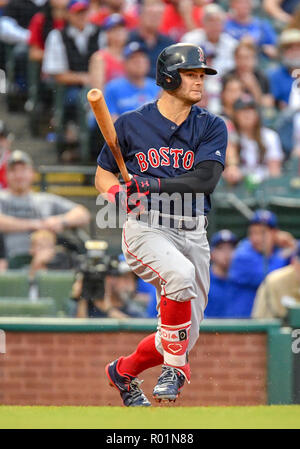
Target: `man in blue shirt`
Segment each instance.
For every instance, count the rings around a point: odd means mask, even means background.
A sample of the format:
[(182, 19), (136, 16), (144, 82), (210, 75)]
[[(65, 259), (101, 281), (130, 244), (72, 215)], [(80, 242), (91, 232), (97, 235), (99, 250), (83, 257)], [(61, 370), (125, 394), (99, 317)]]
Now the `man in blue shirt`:
[(227, 310), (227, 317), (250, 318), (253, 304), (257, 289), (268, 273), (274, 270), (282, 267), (288, 264), (291, 255), (288, 251), (284, 253), (283, 248), (292, 251), (296, 244), (296, 240), (288, 233), (278, 230), (277, 219), (276, 215), (266, 210), (257, 210), (250, 221), (248, 229), (248, 238), (241, 241), (234, 253), (229, 273), (229, 277), (230, 285), (228, 291), (229, 304)]
[(228, 230), (224, 229), (216, 233), (212, 236), (210, 244), (211, 250), (210, 286), (207, 306), (205, 310), (205, 318), (214, 318), (216, 317), (221, 318), (226, 316), (226, 310), (228, 303), (228, 287), (229, 283), (228, 278), (228, 272), (232, 258), (233, 252), (238, 240), (235, 234)]
[(175, 43), (171, 38), (160, 33), (159, 30), (164, 9), (163, 4), (157, 2), (157, 3), (144, 4), (141, 8), (140, 20), (139, 27), (131, 32), (129, 36), (129, 42), (134, 41), (139, 42), (145, 46), (150, 62), (150, 68), (148, 76), (155, 79), (156, 73), (156, 63), (158, 56), (164, 48), (174, 43)]
[(108, 108), (114, 120), (118, 118), (123, 113), (137, 109), (144, 104), (154, 100), (159, 96), (160, 88), (156, 85), (155, 80), (146, 76), (149, 71), (150, 63), (146, 53), (146, 49), (140, 42), (131, 42), (124, 48), (125, 66), (126, 76), (115, 79), (106, 84), (105, 97)]
[(226, 20), (224, 31), (226, 32), (239, 41), (243, 38), (251, 38), (254, 43), (269, 57), (275, 57), (277, 52), (275, 47), (277, 39), (275, 30), (267, 20), (252, 16), (252, 0), (231, 0), (230, 5), (232, 15)]
[(280, 37), (281, 63), (277, 68), (270, 71), (269, 76), (271, 91), (276, 101), (281, 108), (287, 107), (289, 99), (293, 83), (296, 78), (296, 74), (293, 78), (293, 71), (300, 68), (300, 30), (296, 29), (288, 29), (283, 31)]

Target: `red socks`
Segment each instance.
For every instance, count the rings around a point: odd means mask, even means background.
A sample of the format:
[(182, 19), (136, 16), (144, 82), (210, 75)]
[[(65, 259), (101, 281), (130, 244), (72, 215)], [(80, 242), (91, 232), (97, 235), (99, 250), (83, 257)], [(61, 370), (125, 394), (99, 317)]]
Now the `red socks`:
[(139, 344), (135, 352), (129, 356), (121, 358), (118, 365), (118, 369), (120, 373), (128, 374), (135, 377), (140, 373), (145, 370), (163, 363), (163, 357), (157, 350), (155, 346), (155, 332), (142, 340)]
[(161, 301), (161, 340), (164, 353), (164, 364), (174, 367), (184, 374), (188, 381), (190, 380), (190, 370), (186, 355), (189, 341), (189, 335), (191, 323), (191, 301), (180, 302), (172, 300), (162, 296)]
[(118, 366), (119, 374), (128, 374), (135, 377), (143, 371), (152, 367), (162, 364), (168, 365), (174, 367), (183, 373), (189, 382), (190, 378), (190, 370), (186, 355), (189, 341), (189, 335), (191, 323), (191, 301), (180, 302), (172, 300), (162, 296), (160, 309), (161, 313), (161, 341), (164, 353), (163, 357), (157, 350), (155, 344), (155, 333), (143, 339), (139, 344), (135, 352), (126, 357), (121, 357)]

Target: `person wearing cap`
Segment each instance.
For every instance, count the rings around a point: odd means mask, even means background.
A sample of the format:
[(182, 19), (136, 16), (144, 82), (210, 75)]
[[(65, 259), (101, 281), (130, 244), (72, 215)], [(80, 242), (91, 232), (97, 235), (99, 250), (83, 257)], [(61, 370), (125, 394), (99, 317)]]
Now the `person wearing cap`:
[(102, 27), (105, 20), (110, 16), (114, 14), (121, 14), (125, 22), (127, 29), (134, 29), (138, 25), (139, 19), (138, 12), (137, 8), (128, 8), (125, 0), (109, 0), (101, 1), (103, 0), (98, 0), (99, 5), (97, 11), (95, 11), (91, 14), (89, 19), (91, 23)]
[(276, 48), (277, 38), (276, 32), (271, 24), (268, 20), (259, 17), (253, 16), (252, 12), (254, 4), (252, 0), (230, 0), (229, 4), (230, 8), (230, 13), (225, 23), (225, 31), (231, 35), (234, 38), (239, 41), (245, 38), (248, 39), (250, 38), (255, 45), (265, 54), (272, 59), (277, 56), (277, 52)]
[(260, 286), (256, 295), (252, 312), (252, 318), (284, 318), (286, 315), (289, 307), (300, 305), (300, 242), (298, 242), (296, 250), (292, 257), (291, 264), (287, 266), (274, 271), (267, 276)]
[(148, 76), (155, 79), (156, 73), (156, 63), (158, 56), (165, 47), (175, 43), (175, 41), (168, 36), (159, 32), (161, 21), (161, 19), (164, 9), (163, 5), (161, 1), (156, 1), (148, 2), (146, 0), (140, 9), (140, 22), (138, 27), (130, 32), (128, 41), (131, 42), (133, 41), (141, 43), (146, 49), (150, 62), (150, 68)]
[(182, 36), (181, 42), (192, 43), (200, 46), (205, 49), (206, 54), (209, 53), (214, 55), (211, 63), (216, 69), (221, 76), (223, 75), (234, 67), (234, 50), (238, 43), (237, 40), (224, 31), (224, 26), (226, 15), (222, 7), (215, 3), (210, 3), (203, 8), (203, 28), (198, 28), (187, 33)]
[(105, 96), (108, 108), (114, 121), (123, 113), (134, 110), (148, 102), (155, 100), (159, 96), (160, 89), (152, 78), (147, 77), (147, 73), (149, 72), (150, 64), (146, 49), (140, 42), (130, 42), (124, 49), (124, 53), (125, 76), (112, 80), (106, 85)]
[(113, 79), (123, 76), (125, 73), (123, 52), (128, 36), (124, 18), (119, 14), (114, 14), (104, 19), (102, 27), (105, 33), (106, 41), (106, 46), (93, 54), (90, 60), (89, 69), (91, 86), (103, 90), (106, 84)]
[(59, 196), (42, 192), (36, 193), (31, 190), (34, 178), (33, 162), (27, 153), (19, 150), (14, 150), (7, 162), (7, 189), (0, 191), (0, 232), (4, 234), (5, 247), (7, 258), (11, 259), (29, 254), (31, 232), (42, 229), (46, 229), (56, 233), (60, 233), (65, 229), (75, 228), (84, 226), (88, 224), (90, 220), (90, 214), (86, 208), (67, 199)]
[(241, 241), (234, 252), (228, 276), (229, 281), (228, 296), (229, 300), (227, 309), (226, 316), (232, 318), (250, 318), (254, 300), (258, 287), (269, 273), (288, 264), (290, 260), (291, 255), (295, 249), (297, 242), (290, 233), (279, 230), (276, 215), (268, 210), (256, 210), (250, 220), (248, 227), (247, 238)]
[(231, 184), (235, 184), (239, 182), (247, 176), (255, 176), (256, 181), (260, 182), (269, 177), (276, 177), (280, 176), (282, 163), (284, 156), (279, 136), (277, 132), (262, 125), (260, 115), (259, 106), (251, 95), (245, 94), (234, 103), (233, 123), (235, 128), (231, 131), (234, 136), (229, 138), (236, 141), (236, 145), (230, 147), (227, 154), (228, 162), (227, 166), (224, 172), (224, 179)]
[(284, 108), (288, 105), (293, 83), (295, 80), (295, 74), (293, 77), (293, 71), (300, 68), (300, 29), (287, 29), (282, 32), (279, 39), (279, 48), (281, 61), (278, 67), (269, 71), (268, 75), (269, 77), (271, 91), (280, 109)]
[(6, 172), (7, 170), (7, 161), (10, 155), (11, 145), (11, 136), (4, 121), (0, 119), (0, 189), (6, 188), (7, 186)]
[(210, 284), (210, 288), (208, 296), (208, 303), (205, 310), (205, 318), (220, 318), (225, 317), (228, 304), (228, 287), (229, 283), (228, 278), (228, 273), (234, 250), (238, 241), (237, 236), (229, 230), (224, 229), (212, 235), (210, 243), (211, 251)]
[(46, 39), (44, 56), (42, 68), (43, 73), (54, 77), (55, 82), (69, 87), (67, 94), (66, 103), (73, 108), (76, 103), (79, 92), (81, 87), (89, 85), (90, 81), (88, 70), (88, 66), (91, 55), (101, 47), (101, 37), (100, 28), (87, 22), (89, 3), (87, 0), (69, 0), (67, 7), (67, 23), (63, 30), (52, 30)]

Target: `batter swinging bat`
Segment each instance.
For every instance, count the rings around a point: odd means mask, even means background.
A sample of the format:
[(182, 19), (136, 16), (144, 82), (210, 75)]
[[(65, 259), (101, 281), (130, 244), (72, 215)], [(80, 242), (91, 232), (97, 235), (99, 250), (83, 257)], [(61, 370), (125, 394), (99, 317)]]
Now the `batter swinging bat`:
[(105, 140), (113, 155), (120, 170), (120, 172), (125, 182), (130, 181), (130, 177), (127, 170), (121, 151), (118, 141), (117, 134), (105, 101), (102, 91), (99, 89), (94, 88), (89, 91), (87, 95), (87, 98), (90, 104), (99, 127)]

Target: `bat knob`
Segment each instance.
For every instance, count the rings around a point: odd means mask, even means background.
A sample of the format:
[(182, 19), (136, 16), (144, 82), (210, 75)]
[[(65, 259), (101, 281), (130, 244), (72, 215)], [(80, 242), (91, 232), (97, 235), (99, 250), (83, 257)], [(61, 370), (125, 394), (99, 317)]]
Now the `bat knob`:
[(103, 94), (101, 90), (99, 89), (94, 88), (89, 91), (87, 95), (87, 98), (89, 102), (95, 102), (101, 100), (103, 98)]

